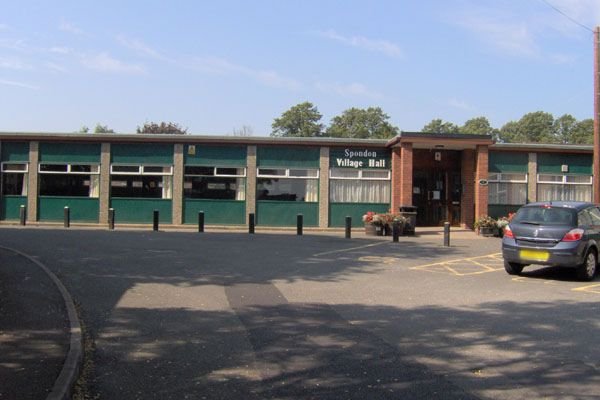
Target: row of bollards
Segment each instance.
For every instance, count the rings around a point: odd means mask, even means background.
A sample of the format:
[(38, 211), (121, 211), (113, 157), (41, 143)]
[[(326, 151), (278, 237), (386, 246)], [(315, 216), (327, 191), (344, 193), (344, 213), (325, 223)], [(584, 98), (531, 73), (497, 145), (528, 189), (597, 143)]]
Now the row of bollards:
[[(443, 244), (446, 248), (450, 246), (450, 223), (445, 221), (443, 233)], [(351, 239), (352, 219), (350, 216), (345, 216), (345, 239)], [(248, 216), (248, 234), (255, 234), (255, 214), (251, 212)], [(115, 210), (111, 207), (108, 211), (108, 228), (114, 231), (115, 223)], [(205, 214), (203, 210), (198, 213), (198, 232), (205, 232)], [(296, 231), (298, 236), (303, 236), (303, 225), (304, 221), (303, 214), (297, 214), (297, 221)], [(399, 224), (392, 224), (392, 242), (399, 242), (400, 228)], [(71, 216), (69, 206), (64, 206), (64, 227), (69, 229)], [(153, 231), (159, 231), (159, 210), (153, 210)], [(26, 225), (26, 205), (20, 205), (20, 225)]]

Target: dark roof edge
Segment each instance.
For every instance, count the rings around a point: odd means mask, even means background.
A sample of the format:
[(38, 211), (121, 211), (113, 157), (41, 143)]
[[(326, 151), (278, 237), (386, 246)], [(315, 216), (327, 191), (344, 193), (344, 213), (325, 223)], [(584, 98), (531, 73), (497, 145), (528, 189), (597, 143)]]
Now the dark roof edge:
[(568, 151), (593, 152), (593, 146), (591, 145), (558, 144), (536, 143), (496, 143), (489, 148), (492, 150), (519, 150), (523, 151), (530, 150), (541, 150), (560, 151), (564, 152)]
[(0, 140), (53, 140), (99, 142), (132, 142), (205, 143), (213, 144), (224, 143), (238, 144), (291, 145), (311, 145), (352, 146), (385, 147), (388, 139), (364, 139), (317, 137), (263, 137), (253, 136), (249, 137), (235, 136), (222, 136), (179, 134), (125, 134), (63, 133), (28, 132), (0, 132)]

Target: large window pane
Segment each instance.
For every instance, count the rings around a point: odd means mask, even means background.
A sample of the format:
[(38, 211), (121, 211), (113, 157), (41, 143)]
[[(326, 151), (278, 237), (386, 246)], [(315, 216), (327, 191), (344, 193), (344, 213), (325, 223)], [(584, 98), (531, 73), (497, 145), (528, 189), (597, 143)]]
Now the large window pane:
[(527, 185), (523, 183), (490, 182), (488, 193), (489, 204), (516, 205), (522, 205), (527, 203)]
[(245, 179), (232, 177), (208, 177), (186, 176), (184, 183), (184, 197), (188, 198), (211, 199), (241, 200), (245, 200)]
[(171, 186), (172, 180), (170, 176), (131, 175), (118, 175), (111, 178), (111, 197), (148, 198), (171, 198)]
[(538, 184), (538, 201), (592, 201), (592, 186), (588, 185), (542, 184)]
[(82, 197), (90, 197), (90, 175), (78, 174), (39, 174), (39, 188), (41, 196), (59, 196)]
[(27, 196), (27, 180), (28, 174), (22, 173), (3, 173), (2, 178), (2, 195), (10, 195)]
[(330, 201), (342, 203), (389, 203), (391, 190), (389, 181), (383, 180), (330, 180)]
[(257, 200), (297, 201), (308, 202), (314, 202), (318, 201), (318, 180), (314, 179), (300, 179), (280, 178), (257, 178)]

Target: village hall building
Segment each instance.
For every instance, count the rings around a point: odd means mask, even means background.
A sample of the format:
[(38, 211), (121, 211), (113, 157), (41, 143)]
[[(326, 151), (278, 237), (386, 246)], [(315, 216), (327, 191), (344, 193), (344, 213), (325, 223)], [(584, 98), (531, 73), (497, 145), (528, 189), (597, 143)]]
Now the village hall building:
[(303, 214), (304, 226), (323, 228), (344, 226), (346, 216), (352, 216), (353, 227), (362, 225), (361, 217), (367, 212), (395, 212), (402, 206), (415, 206), (417, 213), (417, 226), (439, 226), (448, 220), (452, 225), (472, 228), (476, 218), (483, 215), (504, 216), (531, 201), (566, 200), (592, 201), (593, 146), (534, 144), (499, 144), (486, 135), (403, 133), (389, 140), (366, 140), (339, 138), (289, 138), (177, 135), (0, 133), (1, 176), (0, 219), (2, 223), (16, 223), (24, 209), (27, 223), (63, 222), (64, 207), (69, 207), (71, 222), (105, 225), (111, 208), (117, 224), (150, 224), (157, 209), (161, 224), (180, 226), (197, 224), (199, 212), (203, 211), (207, 225), (246, 225), (250, 214), (254, 214), (256, 225), (267, 227), (295, 226), (297, 214)]

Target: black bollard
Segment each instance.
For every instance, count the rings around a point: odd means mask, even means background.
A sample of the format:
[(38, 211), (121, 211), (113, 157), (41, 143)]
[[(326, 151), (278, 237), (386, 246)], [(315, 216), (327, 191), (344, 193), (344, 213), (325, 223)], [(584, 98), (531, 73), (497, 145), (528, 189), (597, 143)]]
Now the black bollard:
[(154, 210), (153, 213), (153, 231), (158, 231), (159, 229), (159, 212), (158, 210)]
[(392, 227), (392, 234), (393, 242), (399, 242), (400, 230), (400, 224), (397, 222), (393, 222)]
[(65, 228), (69, 228), (70, 226), (70, 208), (67, 206), (65, 206), (64, 209), (64, 226)]
[(250, 213), (248, 217), (249, 229), (249, 234), (254, 234), (255, 232), (255, 215), (254, 213)]
[(25, 226), (26, 224), (26, 207), (25, 205), (21, 205), (20, 208), (20, 225)]
[(351, 236), (352, 220), (351, 216), (346, 216), (345, 219), (345, 238), (350, 240)]
[(198, 214), (198, 232), (202, 233), (203, 232), (204, 232), (205, 219), (205, 215), (204, 211), (200, 211)]
[(110, 230), (114, 230), (115, 218), (115, 211), (113, 208), (109, 208), (108, 213), (108, 225)]
[(450, 247), (450, 223), (448, 222), (444, 222), (444, 246), (446, 247)]
[(303, 214), (297, 214), (297, 235), (302, 235), (303, 233)]

